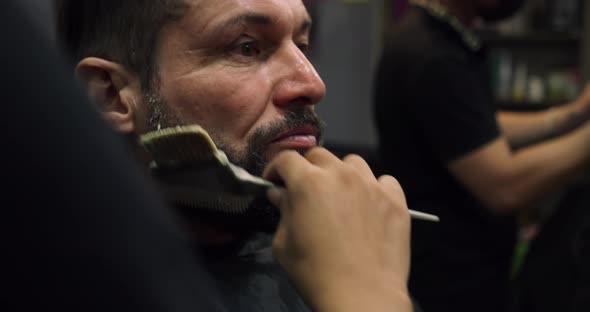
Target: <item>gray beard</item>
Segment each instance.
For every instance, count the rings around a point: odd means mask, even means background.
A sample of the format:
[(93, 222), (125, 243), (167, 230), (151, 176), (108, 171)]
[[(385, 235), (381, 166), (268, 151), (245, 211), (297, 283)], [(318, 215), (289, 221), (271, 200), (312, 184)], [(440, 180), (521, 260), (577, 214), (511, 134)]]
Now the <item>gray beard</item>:
[[(210, 134), (217, 147), (226, 154), (230, 162), (243, 168), (254, 175), (261, 176), (267, 163), (263, 156), (269, 142), (278, 135), (290, 129), (307, 125), (311, 125), (317, 128), (317, 140), (321, 142), (323, 123), (311, 109), (298, 108), (288, 111), (283, 119), (275, 122), (263, 128), (257, 129), (247, 143), (246, 147), (238, 149), (220, 134), (214, 133)], [(275, 230), (279, 220), (278, 209), (272, 206), (264, 199), (258, 199), (250, 203), (251, 209), (242, 215), (226, 215), (222, 214), (203, 220), (213, 226), (241, 233), (245, 231), (262, 232), (271, 232)], [(145, 94), (145, 100), (148, 110), (148, 129), (152, 131), (187, 124), (171, 110), (163, 98), (156, 91)], [(306, 151), (297, 151), (303, 153)]]

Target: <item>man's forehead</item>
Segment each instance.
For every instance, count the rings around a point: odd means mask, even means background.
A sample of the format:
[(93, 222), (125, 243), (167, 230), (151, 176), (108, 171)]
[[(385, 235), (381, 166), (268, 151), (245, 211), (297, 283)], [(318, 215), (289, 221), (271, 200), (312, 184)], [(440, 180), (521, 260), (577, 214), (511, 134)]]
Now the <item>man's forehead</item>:
[(291, 8), (304, 9), (305, 5), (303, 4), (303, 0), (181, 0), (193, 7), (202, 9), (210, 7), (221, 6), (249, 7), (254, 7), (258, 5), (285, 5)]
[(265, 16), (269, 18), (272, 23), (278, 20), (284, 20), (292, 21), (297, 24), (306, 22), (311, 20), (302, 0), (186, 0), (190, 7), (187, 18), (194, 18), (202, 25), (206, 25), (216, 20), (220, 20), (224, 17), (231, 17), (232, 14), (239, 15), (241, 14), (260, 17)]

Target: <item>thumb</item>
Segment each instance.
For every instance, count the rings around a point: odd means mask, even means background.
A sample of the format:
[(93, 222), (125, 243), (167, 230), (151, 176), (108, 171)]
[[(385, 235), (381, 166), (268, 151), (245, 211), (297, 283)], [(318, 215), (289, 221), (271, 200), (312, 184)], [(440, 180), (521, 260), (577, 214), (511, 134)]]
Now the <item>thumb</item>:
[(272, 188), (267, 191), (267, 198), (273, 206), (274, 206), (282, 210), (285, 207), (282, 207), (286, 196), (286, 191), (284, 188), (274, 187), (276, 188)]

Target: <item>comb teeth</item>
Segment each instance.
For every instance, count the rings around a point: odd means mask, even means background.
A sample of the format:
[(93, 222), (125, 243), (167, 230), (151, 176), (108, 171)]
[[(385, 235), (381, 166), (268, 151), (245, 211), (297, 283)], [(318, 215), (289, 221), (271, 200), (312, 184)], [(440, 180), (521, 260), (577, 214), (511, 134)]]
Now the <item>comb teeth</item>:
[(224, 164), (224, 158), (217, 149), (210, 137), (202, 127), (195, 125), (191, 125), (164, 129), (146, 134), (139, 138), (142, 144), (150, 154), (157, 165), (162, 168), (176, 168), (184, 165), (205, 162), (215, 160), (220, 161)]
[(279, 218), (278, 210), (268, 209), (269, 205), (265, 195), (268, 189), (274, 185), (270, 182), (250, 174), (245, 170), (232, 164), (223, 152), (217, 149), (210, 137), (204, 129), (197, 125), (191, 125), (163, 129), (140, 136), (140, 142), (151, 156), (153, 161), (150, 169), (153, 176), (160, 182), (162, 190), (169, 204), (175, 207), (182, 216), (190, 218), (197, 218), (232, 228), (249, 229), (258, 229), (269, 232), (275, 231)]
[(219, 167), (223, 167), (238, 180), (243, 183), (266, 187), (273, 187), (272, 183), (261, 178), (252, 175), (245, 170), (230, 163), (227, 157), (222, 151), (218, 150), (208, 133), (201, 127), (197, 125), (190, 125), (163, 129), (145, 134), (140, 137), (140, 142), (152, 157), (154, 167), (166, 170), (170, 169), (175, 170), (202, 164), (211, 165), (216, 162)]

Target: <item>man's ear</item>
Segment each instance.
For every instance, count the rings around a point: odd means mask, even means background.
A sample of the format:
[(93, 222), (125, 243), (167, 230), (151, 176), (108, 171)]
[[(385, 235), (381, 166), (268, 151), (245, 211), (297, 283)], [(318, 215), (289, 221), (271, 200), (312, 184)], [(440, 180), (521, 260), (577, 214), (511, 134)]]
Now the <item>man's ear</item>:
[(138, 77), (119, 64), (98, 58), (90, 57), (82, 60), (76, 67), (76, 76), (85, 83), (88, 89), (89, 95), (98, 105), (106, 118), (117, 130), (125, 134), (129, 134), (135, 131), (137, 127), (135, 124), (136, 116), (139, 112), (138, 102), (141, 100), (141, 89)]

